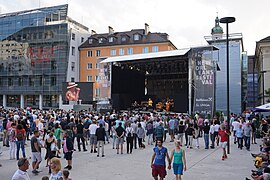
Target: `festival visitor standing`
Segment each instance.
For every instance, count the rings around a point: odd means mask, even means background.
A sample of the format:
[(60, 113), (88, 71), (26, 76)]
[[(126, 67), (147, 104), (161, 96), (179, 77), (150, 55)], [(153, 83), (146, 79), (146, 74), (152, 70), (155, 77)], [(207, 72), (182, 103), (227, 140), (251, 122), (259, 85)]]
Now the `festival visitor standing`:
[(160, 180), (163, 180), (165, 177), (167, 173), (166, 170), (166, 165), (165, 158), (167, 158), (168, 164), (168, 169), (171, 169), (171, 163), (167, 148), (162, 146), (163, 141), (159, 139), (155, 142), (157, 142), (157, 147), (156, 145), (153, 149), (154, 152), (151, 159), (152, 176), (153, 176), (155, 180), (158, 180), (158, 177), (160, 177)]
[(162, 140), (163, 143), (163, 137), (165, 133), (164, 127), (162, 126), (163, 124), (161, 121), (158, 126), (157, 126), (155, 130), (156, 142), (158, 140)]
[(136, 150), (137, 148), (137, 130), (138, 126), (136, 122), (138, 121), (134, 120), (136, 121), (132, 122), (131, 126), (134, 132), (133, 135), (133, 145)]
[(131, 154), (133, 149), (133, 136), (134, 132), (133, 128), (132, 128), (130, 123), (127, 124), (126, 133), (127, 147), (127, 154), (131, 153), (129, 154)]
[(257, 144), (256, 141), (256, 123), (255, 125), (256, 121), (256, 118), (253, 118), (252, 121), (251, 126), (252, 128), (251, 141), (252, 144)]
[(147, 130), (146, 134), (148, 137), (148, 145), (152, 145), (153, 143), (153, 136), (154, 130), (153, 125), (153, 121), (149, 121), (146, 126), (146, 132)]
[(215, 122), (211, 121), (210, 129), (209, 133), (210, 133), (211, 144), (210, 148), (213, 149), (215, 148), (215, 144), (213, 143), (215, 143), (214, 130), (214, 123)]
[(59, 159), (55, 157), (51, 159), (50, 167), (51, 167), (52, 172), (50, 176), (49, 180), (63, 180), (63, 175), (61, 169), (61, 163)]
[[(61, 144), (62, 130), (59, 125), (59, 123), (56, 123), (55, 126), (54, 135), (56, 138), (57, 142), (57, 146), (60, 151), (61, 148)], [(59, 156), (59, 155), (60, 154), (56, 155)]]
[(90, 153), (97, 153), (96, 149), (97, 143), (96, 130), (98, 127), (95, 120), (93, 120), (91, 125), (89, 127), (90, 139), (90, 143), (91, 149)]
[(244, 138), (245, 146), (248, 151), (250, 151), (250, 140), (252, 131), (252, 127), (251, 127), (249, 122), (247, 122), (243, 129), (244, 133)]
[(26, 158), (20, 158), (18, 161), (17, 166), (18, 164), (18, 169), (14, 174), (12, 178), (12, 180), (30, 180), (30, 178), (27, 172), (28, 168), (29, 170), (29, 164), (30, 166), (28, 159)]
[(17, 124), (13, 123), (11, 124), (11, 128), (8, 129), (9, 146), (9, 156), (10, 160), (15, 159), (16, 142), (16, 134), (15, 136), (16, 130), (16, 125)]
[(193, 139), (195, 135), (195, 131), (193, 127), (193, 124), (189, 124), (187, 129), (186, 130), (188, 136), (188, 140), (187, 147), (188, 148), (192, 149), (193, 147), (192, 142), (193, 144)]
[[(58, 150), (57, 145), (57, 141), (52, 131), (51, 133), (50, 131), (49, 136), (49, 137), (45, 139), (44, 146), (46, 149), (45, 161), (46, 159), (47, 161), (47, 163), (46, 168), (49, 164), (51, 159), (56, 156), (56, 151)], [(49, 173), (51, 173), (51, 169), (49, 167)]]
[(31, 139), (31, 144), (32, 160), (32, 166), (33, 170), (32, 173), (37, 174), (40, 172), (36, 170), (39, 168), (39, 165), (42, 160), (41, 155), (41, 145), (39, 139), (39, 131), (37, 130), (34, 131), (34, 135)]
[(186, 159), (185, 152), (182, 148), (181, 150), (181, 143), (180, 141), (176, 141), (175, 144), (176, 148), (171, 152), (170, 160), (173, 161), (173, 170), (176, 177), (176, 180), (181, 180), (181, 176), (183, 175), (183, 170), (186, 171)]
[(119, 122), (119, 125), (116, 129), (116, 138), (117, 136), (116, 144), (117, 154), (119, 154), (119, 146), (121, 149), (121, 154), (123, 154), (123, 146), (124, 140), (125, 130), (122, 126), (122, 124), (123, 123)]
[(209, 136), (210, 128), (208, 119), (205, 119), (203, 129), (204, 135), (205, 149), (209, 149)]
[(82, 141), (83, 151), (87, 151), (86, 147), (85, 146), (84, 130), (84, 126), (82, 121), (80, 119), (79, 122), (76, 127), (77, 127), (77, 139), (78, 151), (81, 151), (81, 142), (79, 141)]
[(218, 134), (220, 137), (220, 141), (222, 149), (223, 149), (223, 153), (222, 160), (225, 160), (227, 157), (226, 149), (228, 141), (228, 140), (230, 133), (229, 131), (225, 130), (225, 127), (223, 123), (220, 127), (221, 128), (218, 133)]
[(114, 122), (112, 122), (111, 132), (112, 134), (112, 138), (113, 144), (112, 142), (113, 150), (115, 148), (116, 140), (117, 139), (116, 134), (116, 130), (115, 132), (116, 127), (116, 123)]
[(144, 129), (142, 127), (140, 122), (138, 125), (137, 133), (139, 146), (140, 149), (144, 147), (143, 146), (142, 144), (144, 143), (142, 143), (145, 133)]
[(242, 124), (239, 124), (238, 128), (235, 132), (235, 136), (237, 139), (238, 145), (238, 149), (239, 147), (242, 151), (243, 145), (243, 131)]
[(234, 138), (234, 144), (236, 144), (237, 140), (236, 132), (240, 125), (239, 121), (236, 119), (234, 119), (233, 123), (232, 121), (232, 126)]
[(26, 135), (25, 130), (24, 130), (22, 125), (20, 124), (18, 124), (15, 132), (16, 140), (17, 149), (16, 156), (17, 160), (19, 160), (19, 152), (21, 148), (22, 150), (23, 155), (24, 159), (26, 157), (25, 150), (25, 141), (24, 143), (25, 135)]
[(185, 134), (185, 128), (184, 121), (181, 120), (179, 124), (178, 131), (178, 135), (177, 139), (180, 140), (181, 144), (183, 144), (183, 138)]
[(72, 168), (72, 156), (74, 148), (73, 140), (72, 139), (67, 132), (64, 132), (63, 147), (64, 158), (66, 159), (68, 164), (65, 168), (66, 169), (71, 170)]
[(97, 138), (97, 150), (98, 148), (97, 154), (98, 152), (97, 157), (99, 157), (100, 153), (100, 147), (102, 150), (102, 157), (106, 156), (104, 154), (104, 149), (105, 139), (106, 135), (105, 128), (104, 128), (102, 123), (100, 123), (98, 129), (97, 127), (96, 132), (95, 134)]

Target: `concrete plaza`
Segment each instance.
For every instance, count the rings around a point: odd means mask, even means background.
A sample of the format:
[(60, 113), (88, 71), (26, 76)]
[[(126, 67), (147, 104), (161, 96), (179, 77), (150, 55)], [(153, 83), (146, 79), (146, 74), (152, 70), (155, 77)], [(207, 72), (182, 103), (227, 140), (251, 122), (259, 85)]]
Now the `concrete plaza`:
[[(151, 175), (150, 160), (153, 152), (152, 150), (153, 146), (146, 145), (146, 148), (142, 150), (138, 149), (134, 149), (132, 154), (126, 154), (126, 146), (124, 146), (124, 154), (116, 154), (116, 150), (112, 148), (112, 144), (105, 144), (105, 157), (96, 157), (97, 154), (88, 152), (91, 147), (87, 146), (88, 150), (87, 152), (74, 152), (73, 157), (73, 168), (70, 172), (70, 176), (74, 180), (104, 180), (108, 179), (113, 180), (135, 180), (139, 179), (144, 180), (152, 179)], [(195, 148), (191, 149), (186, 149), (187, 159), (187, 170), (184, 174), (183, 179), (192, 180), (225, 180), (229, 179), (234, 180), (241, 180), (246, 178), (244, 177), (250, 177), (250, 170), (254, 168), (254, 163), (250, 153), (259, 151), (259, 145), (251, 145), (251, 151), (243, 150), (238, 149), (235, 144), (231, 144), (231, 153), (225, 161), (221, 161), (222, 150), (220, 147), (206, 150), (204, 148), (204, 143), (202, 138), (200, 138), (200, 149)], [(10, 180), (17, 167), (17, 160), (9, 160), (8, 149), (4, 146), (2, 156), (0, 156), (0, 163), (3, 165), (0, 168), (0, 180)], [(28, 170), (31, 180), (40, 180), (44, 175), (49, 176), (48, 172), (48, 168), (45, 167), (45, 160), (43, 159), (39, 170), (42, 171), (37, 175), (33, 175), (31, 165), (29, 170)], [(171, 152), (175, 144), (167, 141), (163, 144)], [(167, 173), (166, 179), (172, 180), (175, 179), (172, 170), (168, 170)], [(31, 157), (30, 150), (30, 141), (28, 141), (26, 149), (27, 157)], [(66, 166), (66, 161), (61, 157), (62, 167)], [(44, 158), (45, 152), (43, 148), (42, 157)], [(261, 142), (259, 139), (257, 142)]]

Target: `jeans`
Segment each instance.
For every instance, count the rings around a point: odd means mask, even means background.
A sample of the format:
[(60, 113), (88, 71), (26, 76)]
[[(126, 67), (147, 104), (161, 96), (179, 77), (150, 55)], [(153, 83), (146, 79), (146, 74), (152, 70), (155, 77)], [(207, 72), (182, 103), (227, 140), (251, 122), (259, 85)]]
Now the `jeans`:
[(77, 140), (78, 150), (81, 151), (80, 140), (82, 141), (83, 149), (84, 150), (86, 150), (85, 144), (85, 140), (83, 134), (77, 134)]
[(134, 143), (133, 144), (135, 149), (137, 149), (137, 134), (134, 133), (133, 135), (133, 139)]
[(152, 138), (153, 134), (148, 134), (148, 145), (152, 144), (151, 145), (153, 144), (153, 136)]
[(133, 145), (133, 137), (131, 136), (126, 138), (127, 142), (127, 153), (132, 153)]
[(208, 149), (209, 147), (209, 134), (205, 134), (204, 132), (204, 134), (205, 148)]
[(116, 139), (117, 139), (116, 135), (114, 135), (112, 136), (113, 140), (113, 144), (112, 142), (113, 145), (113, 148), (115, 148)]
[(188, 135), (188, 143), (187, 147), (191, 147), (192, 148), (193, 139), (193, 135)]
[(237, 140), (238, 144), (238, 148), (242, 149), (243, 147), (243, 137), (238, 137)]
[(9, 146), (10, 144), (9, 151), (9, 155), (10, 159), (15, 159), (15, 155), (16, 145), (15, 141), (9, 141)]
[(214, 148), (215, 147), (215, 143), (214, 145), (215, 141), (215, 137), (214, 134), (210, 134), (211, 144), (211, 148)]
[(102, 155), (104, 155), (104, 141), (97, 141), (97, 145), (98, 155), (100, 154), (100, 145), (102, 150)]
[(248, 150), (250, 149), (250, 136), (244, 136), (244, 140), (247, 151)]
[(24, 140), (20, 140), (22, 141), (16, 141), (17, 148), (16, 157), (18, 161), (19, 159), (19, 151), (21, 147), (23, 155), (24, 159), (26, 156), (25, 151)]
[(180, 140), (181, 144), (183, 144), (183, 141), (184, 133), (178, 133), (178, 135), (177, 139)]

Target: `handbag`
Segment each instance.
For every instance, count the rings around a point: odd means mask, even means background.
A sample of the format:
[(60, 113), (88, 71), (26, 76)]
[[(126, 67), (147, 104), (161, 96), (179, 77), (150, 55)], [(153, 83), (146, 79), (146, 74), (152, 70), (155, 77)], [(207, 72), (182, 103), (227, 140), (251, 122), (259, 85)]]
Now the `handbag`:
[(56, 145), (55, 141), (54, 139), (51, 145), (51, 151), (57, 151), (58, 149)]

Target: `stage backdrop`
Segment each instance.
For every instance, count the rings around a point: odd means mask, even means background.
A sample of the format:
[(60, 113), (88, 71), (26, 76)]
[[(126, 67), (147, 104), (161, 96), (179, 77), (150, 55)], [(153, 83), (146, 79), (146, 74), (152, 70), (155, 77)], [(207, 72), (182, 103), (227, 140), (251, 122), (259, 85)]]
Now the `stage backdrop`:
[[(71, 101), (77, 101), (81, 100), (82, 102), (82, 104), (91, 104), (93, 101), (93, 83), (91, 82), (63, 82), (62, 87), (62, 94), (63, 104), (68, 104), (70, 100)], [(76, 96), (77, 94), (78, 92), (78, 96)], [(72, 99), (72, 95), (74, 96)], [(78, 91), (79, 89), (79, 93)]]

